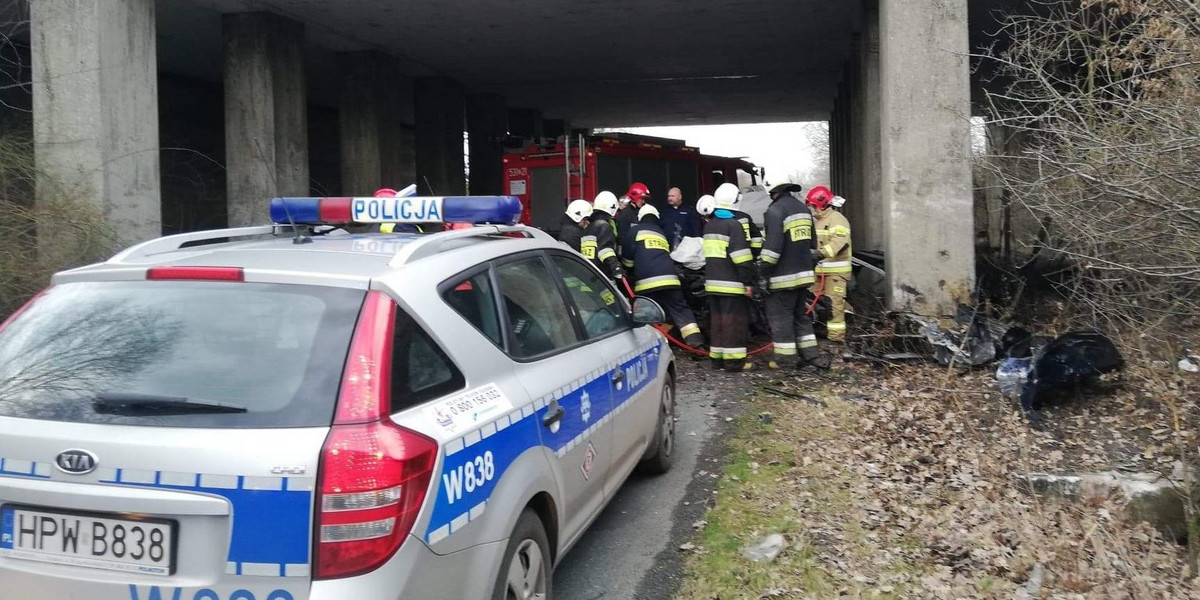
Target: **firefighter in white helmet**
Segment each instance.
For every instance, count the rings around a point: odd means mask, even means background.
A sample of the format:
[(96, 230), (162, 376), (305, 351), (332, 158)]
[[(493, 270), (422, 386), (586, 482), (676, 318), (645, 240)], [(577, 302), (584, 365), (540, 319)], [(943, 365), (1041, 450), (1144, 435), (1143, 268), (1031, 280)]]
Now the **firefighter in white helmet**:
[(682, 285), (676, 271), (675, 264), (670, 255), (669, 241), (661, 228), (659, 211), (652, 205), (646, 203), (638, 211), (638, 223), (632, 248), (634, 289), (636, 294), (648, 296), (660, 305), (677, 328), (684, 343), (694, 348), (700, 348), (703, 343), (695, 317), (682, 292)]
[(755, 280), (754, 261), (748, 238), (736, 217), (736, 209), (740, 196), (736, 187), (728, 183), (718, 187), (714, 195), (715, 207), (712, 218), (704, 227), (703, 251), (705, 258), (705, 291), (708, 296), (711, 316), (710, 337), (710, 356), (714, 367), (736, 372), (752, 370), (754, 365), (747, 361), (750, 320), (750, 298)]
[[(735, 208), (733, 211), (737, 220), (741, 226), (755, 258), (757, 258), (763, 246), (763, 237), (760, 229), (747, 213)], [(724, 183), (715, 190), (714, 196), (717, 204), (728, 203), (736, 204), (740, 198), (740, 192), (735, 184), (729, 183)]]
[(591, 203), (581, 199), (576, 199), (569, 204), (560, 223), (560, 231), (557, 239), (577, 252), (582, 253), (582, 241), (593, 211)]
[(706, 194), (700, 197), (697, 202), (696, 207), (697, 212), (705, 222), (711, 217), (716, 207), (715, 204), (715, 198), (711, 195)]
[(582, 254), (588, 258), (613, 280), (617, 281), (624, 277), (624, 270), (620, 263), (617, 253), (615, 225), (612, 220), (618, 210), (618, 200), (612, 192), (602, 191), (596, 197), (592, 205), (593, 210), (590, 221), (581, 242)]

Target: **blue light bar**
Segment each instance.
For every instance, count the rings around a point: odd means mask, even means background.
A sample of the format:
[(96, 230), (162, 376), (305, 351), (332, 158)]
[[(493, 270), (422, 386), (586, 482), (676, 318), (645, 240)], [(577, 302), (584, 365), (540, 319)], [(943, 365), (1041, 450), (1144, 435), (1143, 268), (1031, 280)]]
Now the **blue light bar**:
[(522, 206), (518, 198), (511, 196), (472, 196), (426, 197), (407, 196), (403, 197), (312, 198), (308, 197), (274, 198), (270, 204), (270, 217), (275, 224), (323, 224), (370, 223), (434, 223), (515, 224), (520, 220)]

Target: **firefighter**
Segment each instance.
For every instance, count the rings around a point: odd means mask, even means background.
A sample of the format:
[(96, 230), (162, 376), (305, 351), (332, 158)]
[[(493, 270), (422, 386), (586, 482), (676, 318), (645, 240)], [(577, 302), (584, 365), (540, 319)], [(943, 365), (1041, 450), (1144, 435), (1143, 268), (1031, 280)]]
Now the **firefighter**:
[(646, 185), (636, 181), (630, 187), (625, 196), (629, 201), (628, 205), (620, 209), (616, 216), (617, 239), (621, 254), (621, 263), (627, 270), (633, 268), (633, 240), (636, 235), (635, 231), (639, 220), (639, 210), (650, 198), (650, 193)]
[(633, 251), (634, 262), (633, 275), (635, 293), (646, 295), (662, 306), (670, 320), (677, 328), (684, 343), (693, 348), (702, 348), (703, 340), (694, 315), (683, 294), (681, 282), (676, 272), (675, 264), (670, 255), (669, 241), (661, 229), (659, 212), (653, 205), (644, 205), (639, 211), (639, 221)]
[(569, 204), (560, 223), (560, 229), (558, 240), (577, 252), (582, 253), (582, 239), (588, 227), (588, 221), (593, 211), (591, 203), (581, 199), (576, 199)]
[[(757, 258), (761, 250), (763, 243), (761, 231), (748, 214), (739, 210), (733, 210), (735, 218), (743, 229), (744, 236), (752, 251), (753, 255)], [(729, 202), (732, 197), (735, 203), (740, 196), (737, 186), (731, 183), (722, 183), (714, 192), (715, 201), (719, 205), (723, 202)]]
[(808, 207), (792, 194), (803, 190), (802, 186), (795, 184), (781, 184), (770, 190), (771, 203), (764, 216), (765, 241), (761, 256), (761, 276), (769, 292), (766, 302), (766, 310), (774, 347), (774, 359), (768, 363), (769, 368), (776, 369), (785, 366), (819, 365), (819, 354), (811, 316), (807, 312), (808, 290), (815, 281), (813, 255), (817, 245), (814, 233), (814, 219)]
[(821, 294), (830, 297), (832, 305), (832, 316), (827, 324), (828, 340), (841, 343), (845, 340), (846, 329), (845, 314), (847, 286), (852, 272), (852, 254), (850, 225), (845, 217), (833, 207), (834, 195), (826, 186), (818, 186), (809, 191), (806, 202), (814, 211), (817, 240), (817, 256), (819, 260), (815, 270), (820, 280), (818, 288)]
[(602, 191), (595, 197), (590, 222), (581, 241), (581, 254), (590, 259), (598, 268), (619, 284), (624, 275), (624, 270), (617, 256), (616, 247), (615, 224), (611, 221), (618, 209), (615, 195), (607, 191)]
[(728, 371), (737, 372), (754, 370), (754, 364), (747, 360), (750, 319), (750, 298), (755, 277), (753, 255), (744, 231), (735, 214), (739, 197), (735, 187), (732, 197), (719, 188), (715, 198), (715, 208), (712, 219), (704, 226), (703, 250), (705, 257), (705, 291), (708, 296), (711, 318), (710, 335), (710, 355), (714, 368), (724, 368)]

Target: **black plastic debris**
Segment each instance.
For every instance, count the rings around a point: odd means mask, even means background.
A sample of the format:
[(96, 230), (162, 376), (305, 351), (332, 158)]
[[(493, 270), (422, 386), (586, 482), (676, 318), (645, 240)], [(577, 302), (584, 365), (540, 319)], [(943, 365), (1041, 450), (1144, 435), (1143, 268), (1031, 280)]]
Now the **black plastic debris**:
[(1123, 368), (1124, 360), (1114, 343), (1107, 337), (1096, 331), (1077, 331), (1064, 334), (1034, 352), (1029, 374), (1021, 390), (1021, 406), (1031, 419), (1040, 421), (1040, 397), (1053, 390), (1094, 383), (1103, 375)]

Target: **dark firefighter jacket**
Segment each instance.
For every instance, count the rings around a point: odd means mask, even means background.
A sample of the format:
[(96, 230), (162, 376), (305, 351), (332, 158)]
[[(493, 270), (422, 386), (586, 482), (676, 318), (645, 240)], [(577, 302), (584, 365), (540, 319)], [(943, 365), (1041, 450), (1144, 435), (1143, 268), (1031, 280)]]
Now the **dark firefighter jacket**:
[(806, 286), (814, 283), (815, 279), (812, 251), (817, 247), (813, 216), (805, 204), (789, 193), (771, 203), (765, 214), (764, 225), (766, 232), (765, 243), (760, 255), (763, 274), (767, 278), (770, 290), (787, 290)]
[(733, 212), (737, 220), (741, 225), (745, 236), (754, 256), (757, 257), (763, 246), (764, 241), (760, 229), (747, 213), (735, 210)]
[(632, 243), (637, 228), (638, 220), (637, 216), (639, 209), (631, 203), (624, 208), (619, 210), (615, 217), (618, 246), (620, 250), (621, 263), (627, 270), (633, 267), (633, 256), (626, 251), (632, 249)]
[(676, 273), (674, 261), (670, 257), (669, 241), (660, 227), (658, 219), (648, 215), (638, 223), (632, 250), (634, 266), (634, 291), (640, 293), (681, 287), (681, 283)]
[(558, 240), (577, 252), (583, 253), (581, 243), (586, 231), (568, 216), (563, 215), (560, 224), (560, 231), (558, 236)]
[(723, 218), (716, 216), (705, 225), (704, 231), (703, 252), (705, 256), (705, 292), (712, 295), (741, 296), (745, 294), (748, 285), (752, 284), (754, 280), (753, 255), (741, 224), (736, 218)]
[(582, 249), (581, 253), (611, 278), (615, 278), (619, 275), (623, 276), (624, 273), (619, 261), (616, 250), (616, 240), (609, 214), (599, 211), (595, 211), (581, 242)]

